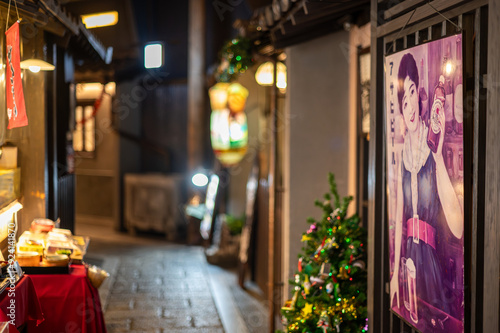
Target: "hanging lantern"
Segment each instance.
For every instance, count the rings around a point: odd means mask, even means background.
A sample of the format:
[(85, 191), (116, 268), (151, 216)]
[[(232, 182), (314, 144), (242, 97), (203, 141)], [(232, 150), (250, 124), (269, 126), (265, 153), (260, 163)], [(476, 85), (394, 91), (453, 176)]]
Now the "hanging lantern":
[[(264, 86), (272, 86), (274, 79), (273, 77), (274, 67), (273, 63), (269, 61), (264, 63), (259, 66), (255, 75), (255, 78), (258, 84)], [(281, 90), (286, 89), (287, 85), (287, 69), (285, 64), (281, 62), (277, 62), (277, 81), (276, 86)]]
[(229, 166), (234, 165), (240, 162), (246, 154), (248, 142), (248, 133), (247, 118), (244, 110), (248, 94), (248, 90), (240, 84), (236, 83), (231, 84), (227, 83), (218, 83), (208, 90), (212, 109), (210, 125), (211, 139), (212, 147), (216, 157), (224, 166)]

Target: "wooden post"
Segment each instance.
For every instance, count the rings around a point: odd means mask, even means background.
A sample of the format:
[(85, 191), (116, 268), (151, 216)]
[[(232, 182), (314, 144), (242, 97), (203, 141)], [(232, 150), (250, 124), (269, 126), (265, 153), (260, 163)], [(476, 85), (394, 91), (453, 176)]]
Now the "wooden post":
[(486, 143), (485, 182), (485, 207), (484, 232), (485, 236), (484, 243), (484, 269), (483, 332), (500, 332), (499, 316), (500, 310), (500, 292), (499, 288), (500, 264), (500, 227), (499, 223), (500, 209), (500, 174), (497, 169), (500, 164), (500, 152), (498, 145), (500, 134), (500, 115), (498, 111), (498, 106), (500, 102), (500, 64), (498, 60), (500, 53), (500, 38), (498, 34), (500, 30), (500, 4), (498, 0), (489, 0), (488, 35), (488, 58), (487, 101)]
[(272, 133), (270, 145), (268, 182), (269, 194), (269, 213), (268, 236), (268, 249), (269, 253), (268, 262), (268, 297), (270, 301), (269, 308), (269, 332), (274, 332), (275, 330), (275, 287), (275, 209), (275, 194), (276, 185), (275, 181), (276, 171), (276, 162), (277, 110), (277, 89), (276, 85), (277, 79), (277, 63), (275, 58), (273, 58), (273, 85), (271, 86), (270, 117), (270, 126)]
[(189, 172), (201, 165), (203, 154), (203, 135), (205, 125), (203, 121), (206, 95), (205, 86), (205, 24), (206, 20), (205, 15), (205, 0), (189, 0), (188, 47), (188, 110), (187, 133), (188, 168)]

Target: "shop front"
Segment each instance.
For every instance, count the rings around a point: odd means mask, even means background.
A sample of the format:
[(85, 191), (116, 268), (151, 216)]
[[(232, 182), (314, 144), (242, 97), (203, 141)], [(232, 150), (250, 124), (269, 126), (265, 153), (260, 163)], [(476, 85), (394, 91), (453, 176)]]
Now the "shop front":
[(104, 273), (84, 264), (84, 258), (89, 242), (89, 237), (74, 235), (72, 229), (74, 217), (71, 162), (66, 153), (68, 144), (67, 133), (73, 125), (71, 119), (74, 97), (74, 58), (84, 58), (96, 62), (105, 63), (106, 50), (85, 27), (54, 2), (2, 1), (0, 5), (0, 14), (4, 19), (5, 26), (0, 38), (4, 46), (1, 51), (2, 75), (1, 86), (4, 92), (0, 99), (4, 116), (0, 117), (0, 187), (0, 237), (1, 257), (0, 318), (2, 331), (18, 332), (24, 330), (46, 332), (48, 327), (64, 331), (69, 329), (90, 332), (106, 332), (97, 287)]

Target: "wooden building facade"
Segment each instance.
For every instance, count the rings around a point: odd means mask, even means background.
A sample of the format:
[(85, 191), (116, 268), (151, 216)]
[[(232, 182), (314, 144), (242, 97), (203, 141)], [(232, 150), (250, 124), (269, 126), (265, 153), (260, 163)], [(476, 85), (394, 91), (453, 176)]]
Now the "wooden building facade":
[(499, 281), (500, 265), (500, 229), (499, 224), (500, 202), (500, 181), (498, 169), (500, 162), (499, 138), (500, 116), (499, 110), (500, 86), (500, 1), (477, 0), (473, 1), (449, 0), (422, 1), (418, 0), (397, 1), (371, 0), (372, 33), (371, 38), (371, 115), (370, 152), (368, 176), (369, 204), (369, 214), (368, 303), (370, 332), (417, 332), (414, 328), (390, 311), (391, 305), (389, 294), (390, 268), (388, 232), (386, 146), (384, 94), (384, 57), (388, 54), (401, 51), (422, 43), (439, 39), (461, 31), (463, 38), (463, 84), (464, 102), (463, 106), (464, 210), (464, 331), (469, 332), (500, 332), (500, 285)]

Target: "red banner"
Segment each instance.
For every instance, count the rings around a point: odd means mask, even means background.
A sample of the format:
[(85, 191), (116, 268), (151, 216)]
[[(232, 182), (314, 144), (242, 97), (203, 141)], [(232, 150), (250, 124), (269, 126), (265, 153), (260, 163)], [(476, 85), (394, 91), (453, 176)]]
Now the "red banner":
[(7, 63), (6, 74), (6, 85), (7, 107), (7, 111), (9, 120), (8, 129), (25, 126), (28, 126), (28, 119), (26, 113), (24, 96), (22, 84), (20, 62), (20, 52), (19, 47), (20, 43), (19, 32), (19, 22), (15, 22), (6, 32)]

